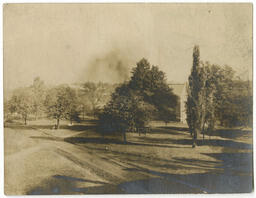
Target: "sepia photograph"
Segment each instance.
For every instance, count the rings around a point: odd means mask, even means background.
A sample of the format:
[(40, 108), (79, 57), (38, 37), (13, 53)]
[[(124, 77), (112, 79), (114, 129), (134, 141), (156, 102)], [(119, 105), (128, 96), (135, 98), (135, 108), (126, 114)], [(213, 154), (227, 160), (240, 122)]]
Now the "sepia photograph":
[(98, 194), (222, 194), (239, 193), (248, 194), (254, 192), (253, 157), (253, 3), (3, 3), (3, 82), (4, 170), (4, 195), (73, 195)]

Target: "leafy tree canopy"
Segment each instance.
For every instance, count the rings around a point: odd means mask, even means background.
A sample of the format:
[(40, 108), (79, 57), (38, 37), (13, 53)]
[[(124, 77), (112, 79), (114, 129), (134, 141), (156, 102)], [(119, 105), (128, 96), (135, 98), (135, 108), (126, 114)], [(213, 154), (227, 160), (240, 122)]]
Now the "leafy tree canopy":
[(130, 81), (124, 83), (117, 87), (115, 91), (112, 95), (110, 102), (106, 105), (103, 111), (100, 115), (100, 122), (101, 130), (112, 132), (124, 132), (127, 130), (135, 130), (141, 127), (145, 127), (152, 118), (154, 114), (159, 114), (166, 115), (166, 111), (172, 112), (168, 114), (168, 116), (175, 114), (175, 109), (177, 102), (177, 96), (173, 94), (172, 89), (168, 86), (164, 72), (160, 71), (157, 66), (150, 66), (149, 62), (145, 59), (143, 59), (138, 62), (136, 67), (132, 69), (132, 75)]
[(48, 116), (57, 120), (57, 128), (59, 128), (59, 121), (62, 119), (68, 119), (72, 120), (73, 118), (72, 117), (78, 114), (76, 113), (77, 103), (77, 99), (75, 90), (72, 89), (68, 86), (59, 86), (48, 90), (46, 97), (45, 104), (47, 111), (46, 111)]

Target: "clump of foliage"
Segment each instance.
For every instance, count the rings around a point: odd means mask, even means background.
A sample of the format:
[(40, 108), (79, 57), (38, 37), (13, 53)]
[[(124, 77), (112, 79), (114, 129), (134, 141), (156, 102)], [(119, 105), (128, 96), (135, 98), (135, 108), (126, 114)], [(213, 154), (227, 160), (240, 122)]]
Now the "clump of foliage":
[(83, 117), (84, 117), (85, 112), (85, 108), (87, 108), (87, 114), (91, 115), (95, 118), (98, 113), (109, 100), (110, 100), (111, 94), (114, 90), (114, 88), (115, 86), (108, 83), (104, 83), (100, 82), (96, 83), (92, 82), (85, 82), (87, 83), (83, 83), (81, 88), (80, 91), (80, 102), (82, 107)]
[(33, 84), (28, 88), (31, 89), (32, 95), (32, 113), (34, 114), (35, 118), (36, 119), (41, 116), (42, 116), (45, 111), (44, 100), (45, 100), (46, 92), (46, 86), (44, 85), (44, 81), (41, 80), (40, 77), (35, 77), (37, 78), (34, 78)]
[(212, 65), (208, 62), (205, 63), (200, 60), (200, 54), (199, 47), (195, 45), (193, 53), (193, 64), (191, 73), (189, 77), (189, 83), (187, 91), (188, 94), (186, 104), (187, 121), (191, 135), (193, 135), (193, 147), (196, 146), (197, 137), (199, 133), (203, 133), (203, 139), (205, 132), (210, 133), (214, 130), (216, 123), (221, 125), (230, 127), (239, 126), (249, 126), (252, 122), (252, 97), (251, 86), (249, 82), (240, 80), (235, 74), (235, 72), (230, 66), (221, 67), (217, 65)]
[(250, 82), (237, 79), (232, 79), (232, 85), (228, 86), (225, 91), (225, 93), (219, 105), (217, 106), (216, 111), (216, 117), (221, 125), (227, 127), (249, 126), (252, 126), (253, 102), (252, 87)]
[(115, 91), (112, 95), (110, 102), (104, 107), (103, 112), (99, 116), (99, 127), (103, 133), (114, 133), (112, 132), (122, 133), (124, 137), (124, 142), (126, 142), (126, 131), (136, 131), (140, 128), (145, 127), (152, 118), (155, 113), (160, 115), (167, 114), (166, 111), (168, 111), (168, 116), (174, 116), (176, 104), (177, 104), (177, 96), (173, 94), (172, 89), (168, 85), (166, 81), (165, 74), (159, 70), (157, 66), (151, 66), (146, 59), (142, 59), (142, 60), (138, 62), (136, 67), (132, 71), (132, 76), (130, 81), (124, 83), (117, 87)]
[(32, 107), (33, 102), (32, 97), (32, 93), (31, 89), (27, 88), (19, 88), (14, 91), (14, 93), (11, 98), (8, 102), (8, 106), (5, 107), (12, 113), (17, 113), (21, 116), (24, 121), (24, 124), (27, 125), (27, 121), (29, 116), (32, 112), (33, 110), (33, 105)]
[(58, 86), (60, 87), (55, 87), (49, 90), (48, 91), (45, 102), (46, 110), (48, 117), (56, 119), (57, 123), (56, 124), (56, 129), (58, 129), (60, 125), (60, 120), (63, 119), (69, 119), (72, 124), (73, 119), (74, 120), (78, 120), (77, 101), (76, 91), (67, 86)]

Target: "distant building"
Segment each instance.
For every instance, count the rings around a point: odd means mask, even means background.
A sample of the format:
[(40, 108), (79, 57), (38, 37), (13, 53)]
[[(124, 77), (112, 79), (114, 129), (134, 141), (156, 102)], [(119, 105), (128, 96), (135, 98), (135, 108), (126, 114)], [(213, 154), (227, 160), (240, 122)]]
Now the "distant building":
[(183, 84), (171, 84), (170, 82), (169, 87), (173, 89), (173, 93), (178, 96), (179, 100), (176, 111), (177, 111), (177, 117), (180, 122), (185, 123), (186, 123), (186, 115), (185, 104), (187, 97), (186, 89), (186, 85), (185, 83)]

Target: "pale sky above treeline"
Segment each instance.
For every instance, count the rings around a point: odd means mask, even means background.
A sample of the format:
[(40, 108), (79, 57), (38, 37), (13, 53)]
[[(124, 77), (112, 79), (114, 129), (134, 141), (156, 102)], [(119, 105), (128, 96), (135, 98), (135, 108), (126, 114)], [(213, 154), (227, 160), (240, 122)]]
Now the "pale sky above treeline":
[(144, 56), (151, 64), (156, 65), (166, 73), (168, 81), (182, 83), (186, 81), (190, 72), (192, 64), (192, 51), (195, 44), (200, 45), (201, 60), (216, 64), (232, 66), (244, 79), (252, 79), (252, 4), (154, 4), (145, 3), (141, 4), (4, 4), (4, 89), (7, 90), (32, 84), (34, 78), (38, 76), (48, 84), (55, 84), (94, 81), (100, 81), (113, 83), (121, 82), (129, 77), (131, 69)]

